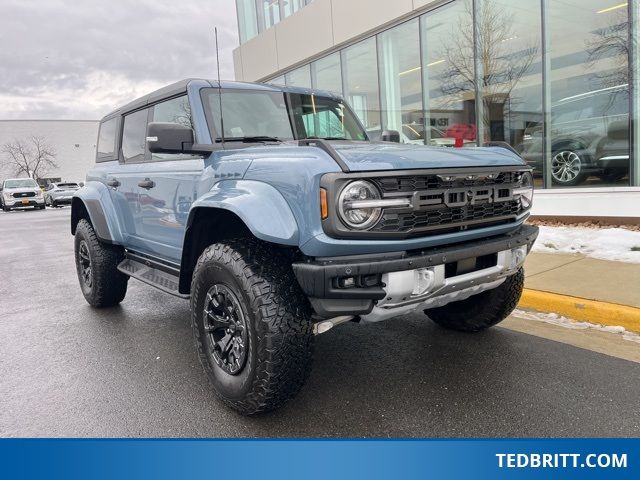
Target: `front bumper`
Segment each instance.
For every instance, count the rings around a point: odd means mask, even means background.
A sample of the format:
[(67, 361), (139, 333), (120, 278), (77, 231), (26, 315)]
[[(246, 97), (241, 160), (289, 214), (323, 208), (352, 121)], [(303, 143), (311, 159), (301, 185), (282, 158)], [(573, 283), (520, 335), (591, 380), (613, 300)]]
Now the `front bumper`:
[[(309, 298), (318, 315), (327, 318), (343, 315), (367, 315), (382, 308), (391, 313), (412, 305), (418, 305), (428, 299), (433, 299), (464, 290), (472, 294), (479, 293), (482, 285), (498, 285), (507, 276), (515, 273), (510, 264), (512, 251), (519, 247), (525, 247), (528, 254), (538, 234), (538, 227), (525, 225), (513, 233), (442, 247), (427, 248), (416, 251), (404, 251), (387, 254), (376, 254), (345, 257), (326, 257), (304, 262), (293, 263), (294, 272), (302, 289)], [(427, 275), (425, 282), (431, 282), (431, 288), (412, 296), (412, 289), (397, 287), (408, 282), (407, 272), (417, 272), (415, 275)], [(450, 301), (456, 300), (455, 296), (450, 296)], [(412, 280), (415, 274), (410, 273)]]
[(54, 202), (57, 204), (71, 204), (73, 196), (71, 195), (61, 195), (59, 196), (51, 196), (50, 198), (52, 203)]
[(28, 197), (30, 198), (6, 200), (8, 199), (3, 200), (4, 205), (9, 208), (16, 208), (31, 207), (42, 206), (46, 203), (43, 198)]

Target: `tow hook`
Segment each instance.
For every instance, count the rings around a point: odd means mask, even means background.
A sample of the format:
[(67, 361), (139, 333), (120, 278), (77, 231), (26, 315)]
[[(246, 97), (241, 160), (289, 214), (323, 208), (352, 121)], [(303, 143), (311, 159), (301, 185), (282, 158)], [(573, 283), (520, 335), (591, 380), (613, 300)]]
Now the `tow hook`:
[(314, 335), (319, 335), (326, 332), (335, 326), (352, 320), (355, 316), (339, 316), (329, 319), (325, 320), (315, 323), (313, 327), (313, 331)]

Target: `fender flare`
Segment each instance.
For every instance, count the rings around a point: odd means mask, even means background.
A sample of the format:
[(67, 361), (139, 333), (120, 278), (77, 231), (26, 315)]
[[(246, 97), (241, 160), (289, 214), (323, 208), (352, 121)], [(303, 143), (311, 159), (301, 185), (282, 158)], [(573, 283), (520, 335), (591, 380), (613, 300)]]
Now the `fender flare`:
[(85, 210), (98, 237), (102, 242), (116, 244), (123, 244), (123, 235), (115, 213), (116, 212), (113, 200), (107, 187), (100, 182), (95, 181), (91, 181), (86, 183), (83, 187), (76, 191), (72, 200), (71, 223), (71, 233), (75, 234), (76, 227), (79, 220), (85, 216), (83, 210)]
[(297, 222), (291, 209), (282, 195), (275, 187), (263, 182), (252, 180), (225, 180), (218, 183), (207, 193), (192, 204), (187, 223), (187, 231), (191, 225), (197, 210), (203, 208), (214, 208), (230, 211), (239, 217), (256, 238), (269, 242), (283, 245), (298, 246), (299, 238), (299, 231)]

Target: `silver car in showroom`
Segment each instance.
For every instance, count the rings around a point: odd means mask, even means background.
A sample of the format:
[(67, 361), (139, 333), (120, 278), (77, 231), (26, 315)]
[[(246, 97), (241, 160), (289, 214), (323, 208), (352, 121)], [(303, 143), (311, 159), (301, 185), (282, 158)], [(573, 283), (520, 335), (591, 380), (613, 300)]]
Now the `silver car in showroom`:
[(45, 191), (44, 196), (46, 204), (55, 208), (59, 206), (67, 204), (67, 205), (71, 204), (72, 198), (74, 194), (81, 186), (77, 183), (51, 183)]
[(30, 178), (15, 178), (4, 180), (1, 191), (1, 202), (3, 211), (9, 211), (15, 208), (32, 207), (39, 209), (45, 209), (45, 202), (42, 191), (36, 181)]

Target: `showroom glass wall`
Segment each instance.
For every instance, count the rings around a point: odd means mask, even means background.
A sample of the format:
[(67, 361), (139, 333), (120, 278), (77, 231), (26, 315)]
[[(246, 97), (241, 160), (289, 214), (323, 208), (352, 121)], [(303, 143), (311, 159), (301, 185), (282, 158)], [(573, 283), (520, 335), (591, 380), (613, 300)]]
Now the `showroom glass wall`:
[(240, 43), (243, 43), (258, 35), (261, 32), (273, 26), (311, 2), (313, 0), (236, 0), (236, 6), (239, 31)]
[(617, 0), (455, 0), (268, 81), (334, 91), (345, 96), (373, 139), (384, 129), (399, 130), (403, 142), (446, 147), (481, 145), (485, 142), (505, 142), (518, 151), (534, 168), (537, 186), (546, 188), (638, 185), (638, 154), (632, 147), (630, 126), (638, 130), (629, 106), (639, 104), (637, 89), (629, 88), (639, 80), (630, 75), (629, 60), (638, 49), (634, 35), (630, 31), (630, 12), (637, 21), (638, 0), (631, 5)]

